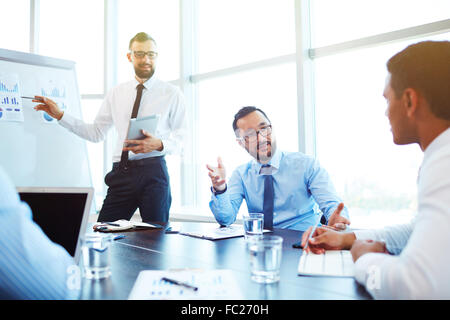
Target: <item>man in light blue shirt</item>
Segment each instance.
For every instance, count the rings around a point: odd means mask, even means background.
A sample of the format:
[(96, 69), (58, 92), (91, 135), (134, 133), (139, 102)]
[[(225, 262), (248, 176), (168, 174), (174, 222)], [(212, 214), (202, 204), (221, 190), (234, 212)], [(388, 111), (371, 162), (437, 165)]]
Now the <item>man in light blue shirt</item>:
[(57, 300), (78, 298), (80, 291), (79, 278), (72, 282), (71, 277), (79, 275), (73, 259), (64, 248), (52, 242), (32, 219), (32, 214), (28, 204), (21, 202), (13, 185), (0, 166), (0, 299), (48, 299)]
[[(338, 229), (344, 229), (350, 223), (347, 209), (341, 203), (328, 174), (319, 164), (317, 160), (300, 152), (285, 152), (277, 150), (275, 137), (269, 120), (263, 111), (255, 107), (244, 107), (235, 116), (233, 126), (238, 142), (255, 159), (235, 169), (227, 184), (225, 168), (219, 157), (217, 167), (207, 165), (212, 184), (212, 198), (210, 202), (210, 207), (218, 223), (222, 225), (230, 225), (235, 222), (236, 217), (244, 198), (248, 207), (248, 212), (263, 212), (265, 223), (267, 219), (274, 220), (268, 222), (270, 227), (291, 229), (303, 231), (318, 222), (320, 210), (328, 226)], [(266, 182), (267, 176), (271, 176), (270, 181)]]

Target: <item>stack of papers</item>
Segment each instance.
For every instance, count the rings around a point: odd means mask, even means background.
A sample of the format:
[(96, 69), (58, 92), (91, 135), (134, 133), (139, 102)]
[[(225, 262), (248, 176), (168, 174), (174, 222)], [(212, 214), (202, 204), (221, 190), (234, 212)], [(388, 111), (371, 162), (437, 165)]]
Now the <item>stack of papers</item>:
[[(188, 299), (199, 300), (203, 299), (212, 300), (218, 300), (243, 299), (241, 291), (231, 270), (182, 270), (178, 271), (164, 270), (146, 270), (140, 272), (131, 292), (129, 296), (130, 300), (190, 300)], [(163, 280), (164, 277), (196, 287), (197, 291), (189, 288)]]

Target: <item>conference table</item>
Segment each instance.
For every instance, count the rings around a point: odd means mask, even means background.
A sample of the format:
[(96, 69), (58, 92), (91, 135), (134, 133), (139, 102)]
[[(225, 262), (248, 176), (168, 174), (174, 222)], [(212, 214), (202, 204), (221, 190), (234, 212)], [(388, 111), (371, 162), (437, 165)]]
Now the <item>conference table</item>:
[[(83, 279), (80, 298), (84, 300), (127, 300), (140, 272), (146, 270), (199, 269), (204, 270), (231, 269), (245, 300), (349, 300), (372, 299), (364, 287), (359, 284), (352, 278), (297, 276), (297, 269), (302, 250), (291, 246), (301, 239), (302, 232), (298, 231), (282, 229), (275, 229), (270, 233), (283, 237), (282, 257), (279, 282), (270, 284), (259, 284), (250, 279), (249, 258), (244, 236), (219, 240), (209, 240), (178, 234), (168, 234), (162, 229), (152, 229), (117, 233), (113, 235), (122, 234), (126, 237), (113, 242), (110, 249), (111, 259), (111, 277), (100, 280), (91, 280)], [(198, 230), (202, 228), (211, 228), (211, 223), (183, 222), (175, 222), (183, 231)], [(92, 233), (92, 224), (88, 228)]]

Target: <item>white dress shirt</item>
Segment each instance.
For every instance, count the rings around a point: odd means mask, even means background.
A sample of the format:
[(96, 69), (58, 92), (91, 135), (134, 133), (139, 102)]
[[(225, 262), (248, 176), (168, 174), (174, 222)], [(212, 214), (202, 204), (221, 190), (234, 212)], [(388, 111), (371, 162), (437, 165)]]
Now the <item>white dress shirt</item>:
[(418, 179), (418, 214), (410, 224), (395, 226), (379, 230), (367, 230), (354, 232), (357, 239), (363, 239), (384, 240), (388, 251), (394, 255), (378, 253), (369, 253), (360, 257), (355, 264), (355, 277), (358, 282), (366, 286), (367, 290), (374, 298), (381, 299), (450, 299), (450, 274), (449, 270), (450, 262), (450, 128), (442, 133), (426, 148)]
[[(157, 151), (141, 154), (135, 154), (129, 151), (129, 160), (134, 160), (167, 154), (176, 154), (182, 152), (182, 140), (186, 133), (185, 120), (185, 103), (183, 95), (178, 88), (168, 83), (161, 81), (154, 76), (145, 82), (137, 118), (144, 117), (155, 114), (160, 114), (160, 119), (157, 127), (155, 136), (163, 141), (163, 149), (161, 152)], [(114, 125), (117, 131), (118, 137), (113, 156), (113, 162), (120, 162), (124, 140), (126, 139), (130, 119), (137, 92), (136, 88), (139, 83), (135, 78), (134, 80), (121, 84), (112, 89), (107, 95), (93, 123), (87, 124), (81, 120), (76, 118), (65, 112), (59, 123), (59, 124), (81, 137), (93, 142), (98, 142), (104, 140), (109, 129)]]

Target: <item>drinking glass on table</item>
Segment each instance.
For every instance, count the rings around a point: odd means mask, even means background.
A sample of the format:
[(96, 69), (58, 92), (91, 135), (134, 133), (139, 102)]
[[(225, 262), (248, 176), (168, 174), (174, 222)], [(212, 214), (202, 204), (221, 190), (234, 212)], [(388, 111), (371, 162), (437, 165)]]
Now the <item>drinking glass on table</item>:
[(249, 213), (243, 216), (243, 224), (245, 233), (244, 234), (246, 240), (249, 240), (249, 238), (256, 237), (261, 237), (263, 233), (264, 217), (263, 213)]
[(86, 279), (101, 279), (109, 277), (111, 275), (110, 262), (110, 248), (113, 238), (110, 234), (100, 234), (94, 233), (85, 235), (81, 238), (82, 244), (83, 274)]
[(273, 283), (279, 281), (280, 277), (280, 269), (282, 253), (282, 247), (283, 237), (271, 235), (269, 236), (253, 237), (249, 238), (248, 243), (249, 258), (250, 262), (251, 279), (256, 282), (261, 283)]

